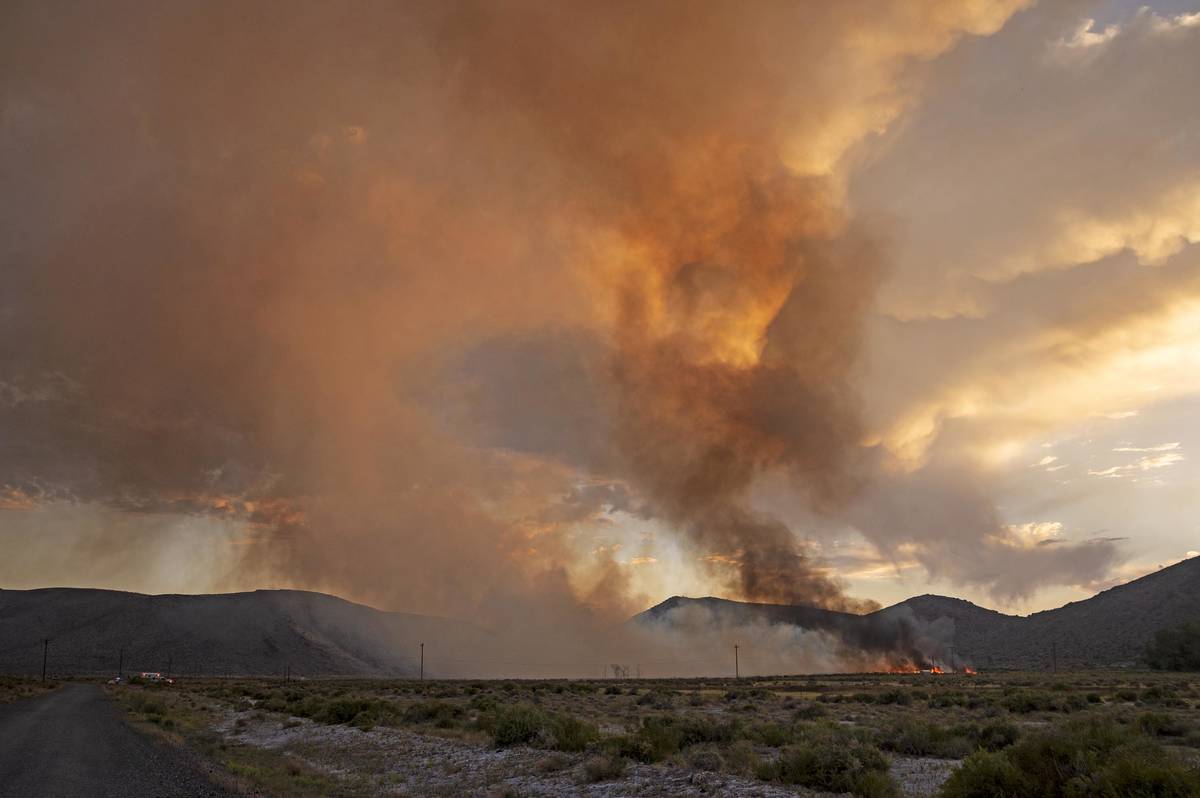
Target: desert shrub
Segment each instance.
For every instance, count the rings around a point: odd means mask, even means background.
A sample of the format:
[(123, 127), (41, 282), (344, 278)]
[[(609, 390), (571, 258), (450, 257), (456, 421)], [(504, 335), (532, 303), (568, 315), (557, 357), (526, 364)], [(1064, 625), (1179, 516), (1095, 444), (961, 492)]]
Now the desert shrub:
[[(1000, 704), (1011, 712), (1022, 714), (1034, 712), (1058, 711), (1065, 712), (1085, 707), (1086, 701), (1080, 696), (1074, 695), (1069, 698), (1060, 698), (1044, 691), (1020, 690), (1003, 697)], [(1071, 698), (1077, 699), (1072, 702)]]
[(355, 698), (336, 698), (332, 700), (307, 706), (310, 716), (316, 722), (329, 725), (344, 724), (367, 730), (383, 723), (394, 722), (399, 716), (399, 712), (395, 706), (389, 702), (377, 699)]
[(826, 716), (829, 712), (823, 706), (813, 703), (806, 703), (797, 706), (794, 713), (797, 720), (816, 720)]
[(705, 747), (692, 751), (688, 754), (688, 763), (691, 768), (703, 771), (720, 771), (724, 764), (723, 760), (718, 751), (712, 748)]
[(944, 785), (939, 795), (944, 798), (993, 798), (1000, 796), (1007, 798), (1017, 798), (1025, 795), (1026, 784), (1021, 774), (1008, 758), (1001, 754), (982, 751), (969, 756)]
[(584, 750), (599, 737), (598, 729), (593, 725), (570, 715), (556, 714), (551, 717), (549, 725), (550, 737), (547, 746), (559, 751), (578, 752)]
[(499, 705), (499, 700), (494, 696), (487, 694), (477, 694), (470, 699), (468, 706), (472, 709), (484, 712), (494, 711)]
[(795, 738), (792, 728), (778, 723), (769, 722), (757, 724), (749, 729), (748, 738), (756, 740), (767, 746), (778, 748), (793, 742)]
[(516, 704), (514, 705), (501, 706), (496, 709), (492, 723), (492, 733), (497, 746), (507, 746), (531, 743), (547, 725), (549, 719), (545, 712), (528, 704)]
[(491, 731), (495, 744), (501, 747), (524, 744), (556, 750), (575, 752), (584, 750), (599, 737), (598, 729), (593, 725), (569, 715), (547, 712), (529, 703), (498, 707), (481, 725)]
[(977, 729), (974, 739), (976, 747), (989, 751), (999, 751), (1016, 743), (1020, 736), (1020, 730), (1013, 724), (1006, 721), (995, 721), (983, 725)]
[(660, 761), (678, 752), (683, 746), (684, 732), (670, 717), (649, 717), (644, 719), (641, 727), (633, 738), (631, 747), (622, 753), (640, 761), (651, 762)]
[(135, 695), (130, 700), (130, 705), (133, 711), (150, 716), (162, 716), (166, 714), (167, 710), (165, 704), (159, 700), (147, 698), (141, 695)]
[(942, 798), (979, 798), (997, 796), (1012, 798), (1083, 798), (1088, 795), (1103, 798), (1152, 798), (1180, 798), (1200, 794), (1200, 772), (1174, 759), (1152, 740), (1107, 720), (1091, 720), (1072, 723), (1060, 728), (1028, 736), (1001, 753), (980, 752), (969, 757), (944, 785), (941, 794)]
[(901, 798), (903, 793), (898, 783), (889, 773), (882, 771), (869, 771), (860, 777), (854, 789), (854, 795), (863, 798)]
[(1186, 702), (1179, 698), (1174, 690), (1169, 687), (1157, 685), (1144, 690), (1139, 696), (1139, 701), (1144, 704), (1174, 707), (1187, 706)]
[(759, 766), (760, 758), (752, 743), (746, 740), (739, 740), (725, 748), (722, 753), (725, 768), (730, 772), (742, 775), (754, 774)]
[(917, 719), (908, 718), (899, 722), (881, 736), (879, 744), (882, 749), (902, 754), (916, 756), (929, 756), (943, 758), (962, 758), (972, 752), (976, 747), (972, 730), (963, 728), (951, 729)]
[(552, 753), (535, 762), (534, 769), (539, 773), (551, 773), (561, 771), (569, 767), (572, 763), (571, 759), (564, 754), (560, 753)]
[(669, 709), (673, 707), (674, 703), (673, 693), (669, 691), (657, 690), (653, 690), (645, 692), (637, 698), (635, 703), (640, 706), (650, 706), (656, 709)]
[(409, 706), (404, 710), (403, 717), (404, 722), (416, 724), (432, 724), (440, 728), (452, 728), (466, 712), (462, 707), (442, 701), (432, 700), (419, 702)]
[(622, 756), (610, 754), (592, 757), (585, 761), (583, 768), (583, 782), (588, 783), (593, 783), (621, 778), (627, 766), (627, 762)]
[(967, 698), (963, 694), (950, 692), (939, 692), (930, 696), (929, 701), (929, 706), (933, 708), (946, 708), (966, 705)]
[(1134, 720), (1134, 727), (1141, 733), (1151, 736), (1185, 737), (1189, 730), (1188, 725), (1182, 720), (1165, 713), (1153, 712), (1144, 712)]
[(740, 728), (736, 721), (722, 723), (700, 717), (664, 715), (643, 718), (642, 723), (635, 734), (612, 738), (608, 741), (620, 755), (642, 762), (658, 762), (692, 745), (700, 743), (727, 743), (733, 741), (740, 734)]
[(910, 705), (912, 701), (912, 697), (909, 692), (899, 689), (893, 689), (878, 694), (875, 699), (876, 703), (888, 705), (895, 705), (906, 706)]
[(1200, 671), (1200, 622), (1190, 621), (1178, 626), (1160, 630), (1146, 646), (1144, 657), (1151, 668), (1158, 670), (1181, 671)]
[(853, 792), (859, 795), (885, 796), (895, 794), (895, 786), (888, 775), (888, 760), (878, 749), (837, 728), (809, 730), (800, 744), (783, 749), (778, 759), (759, 768), (759, 776), (789, 784), (796, 784), (815, 789), (839, 792)]

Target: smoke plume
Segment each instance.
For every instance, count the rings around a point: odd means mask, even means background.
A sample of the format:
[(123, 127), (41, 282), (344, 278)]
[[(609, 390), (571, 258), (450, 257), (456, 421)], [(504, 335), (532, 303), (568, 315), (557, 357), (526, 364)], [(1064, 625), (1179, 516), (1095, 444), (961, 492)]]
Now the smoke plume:
[[(0, 501), (51, 529), (63, 505), (106, 519), (80, 549), (128, 551), (94, 578), (119, 583), (140, 571), (144, 544), (126, 548), (120, 515), (218, 519), (227, 525), (218, 564), (206, 562), (212, 588), (262, 583), (317, 588), (407, 611), (470, 615), (491, 623), (592, 630), (641, 601), (612, 559), (581, 560), (578, 529), (621, 513), (675, 533), (699, 571), (728, 596), (860, 610), (799, 530), (753, 504), (750, 490), (763, 475), (782, 476), (816, 516), (839, 515), (871, 476), (854, 377), (863, 324), (882, 273), (882, 234), (853, 221), (846, 202), (846, 172), (860, 144), (888, 126), (913, 100), (917, 67), (971, 34), (991, 34), (1023, 3), (863, 2), (822, 4), (464, 2), (356, 3), (8, 3), (0, 30), (3, 291), (0, 295)], [(23, 561), (47, 563), (44, 549)]]

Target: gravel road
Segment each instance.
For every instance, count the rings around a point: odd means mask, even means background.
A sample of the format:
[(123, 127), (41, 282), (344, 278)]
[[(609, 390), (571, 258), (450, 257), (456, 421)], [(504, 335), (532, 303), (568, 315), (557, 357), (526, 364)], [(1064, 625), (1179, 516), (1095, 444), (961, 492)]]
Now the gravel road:
[(0, 706), (0, 798), (19, 798), (164, 798), (182, 796), (193, 798), (230, 795), (209, 781), (187, 755), (141, 735), (125, 723), (120, 712), (96, 685), (68, 684), (49, 694)]

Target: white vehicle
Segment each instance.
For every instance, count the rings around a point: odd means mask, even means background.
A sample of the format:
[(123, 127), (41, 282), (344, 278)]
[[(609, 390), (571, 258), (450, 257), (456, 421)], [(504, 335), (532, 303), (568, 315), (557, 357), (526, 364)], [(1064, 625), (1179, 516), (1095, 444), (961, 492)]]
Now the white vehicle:
[(160, 672), (142, 672), (137, 675), (143, 680), (151, 682), (160, 682), (168, 684), (174, 684), (174, 679), (167, 678)]

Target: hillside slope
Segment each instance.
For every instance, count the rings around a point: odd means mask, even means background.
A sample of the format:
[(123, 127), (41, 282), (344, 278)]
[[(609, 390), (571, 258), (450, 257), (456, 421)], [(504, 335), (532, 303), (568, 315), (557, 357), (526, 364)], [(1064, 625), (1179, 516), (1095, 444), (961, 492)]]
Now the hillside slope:
[(902, 658), (950, 664), (963, 663), (986, 667), (1025, 668), (1132, 666), (1138, 664), (1145, 644), (1159, 629), (1200, 618), (1200, 557), (1192, 558), (1076, 603), (1024, 617), (1008, 615), (959, 599), (930, 595), (918, 596), (868, 615), (858, 616), (807, 607), (752, 604), (711, 598), (693, 599), (675, 596), (631, 619), (638, 624), (670, 624), (673, 614), (700, 605), (721, 623), (746, 623), (752, 621), (791, 625), (837, 632), (848, 646), (880, 651), (890, 649)]
[(212, 595), (150, 595), (95, 589), (52, 588), (36, 590), (0, 590), (0, 672), (40, 672), (43, 639), (49, 638), (48, 659), (51, 673), (116, 673), (123, 649), (125, 671), (152, 670), (194, 674), (282, 674), (286, 668), (296, 675), (417, 675), (420, 641), (447, 657), (471, 649), (491, 636), (464, 622), (423, 616), (384, 612), (320, 593), (284, 590)]

